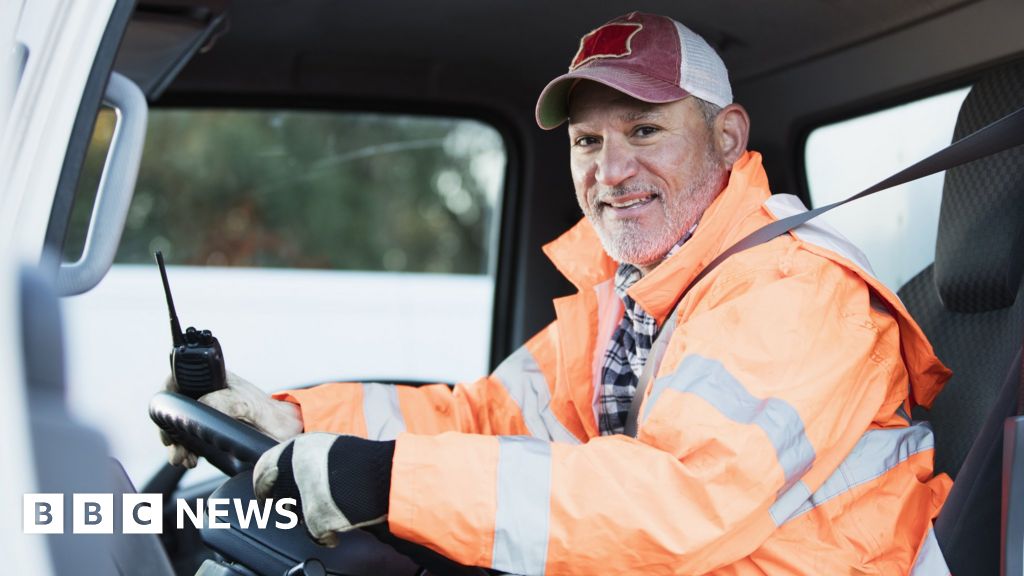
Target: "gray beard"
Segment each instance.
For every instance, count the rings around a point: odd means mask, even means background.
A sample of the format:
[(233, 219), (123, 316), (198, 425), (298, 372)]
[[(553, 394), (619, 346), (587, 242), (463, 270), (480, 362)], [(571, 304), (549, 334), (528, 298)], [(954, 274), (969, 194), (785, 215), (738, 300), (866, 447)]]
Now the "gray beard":
[[(676, 244), (693, 226), (721, 190), (726, 171), (719, 169), (709, 145), (701, 164), (700, 171), (679, 194), (673, 205), (667, 204), (665, 191), (658, 189), (659, 198), (655, 201), (660, 202), (665, 214), (665, 225), (657, 230), (644, 229), (638, 221), (632, 220), (623, 221), (616, 231), (609, 231), (600, 224), (599, 215), (601, 208), (597, 200), (586, 212), (586, 217), (592, 222), (605, 251), (615, 261), (641, 267), (660, 262)], [(613, 193), (602, 198), (613, 198), (641, 191), (651, 191), (650, 187), (632, 184), (616, 188)]]

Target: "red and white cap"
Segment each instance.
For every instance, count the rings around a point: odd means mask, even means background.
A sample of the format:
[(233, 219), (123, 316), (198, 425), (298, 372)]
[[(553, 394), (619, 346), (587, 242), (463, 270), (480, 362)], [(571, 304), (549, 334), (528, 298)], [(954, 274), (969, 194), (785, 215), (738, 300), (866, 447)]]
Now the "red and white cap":
[(567, 73), (551, 81), (540, 94), (536, 109), (537, 124), (544, 129), (554, 129), (568, 118), (568, 95), (579, 80), (590, 80), (601, 83), (642, 101), (654, 103), (672, 102), (691, 95), (722, 107), (731, 103), (733, 99), (726, 67), (714, 49), (699, 35), (673, 19), (663, 16), (634, 12), (610, 21), (585, 35)]

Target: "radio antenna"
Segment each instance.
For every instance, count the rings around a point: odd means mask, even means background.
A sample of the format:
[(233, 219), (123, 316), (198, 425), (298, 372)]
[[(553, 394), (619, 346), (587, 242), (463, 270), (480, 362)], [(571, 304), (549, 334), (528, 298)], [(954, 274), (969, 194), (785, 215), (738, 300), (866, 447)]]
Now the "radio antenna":
[(163, 257), (161, 251), (155, 251), (155, 257), (159, 267), (169, 312), (173, 346), (177, 347), (185, 344), (184, 338), (176, 312), (170, 290)]

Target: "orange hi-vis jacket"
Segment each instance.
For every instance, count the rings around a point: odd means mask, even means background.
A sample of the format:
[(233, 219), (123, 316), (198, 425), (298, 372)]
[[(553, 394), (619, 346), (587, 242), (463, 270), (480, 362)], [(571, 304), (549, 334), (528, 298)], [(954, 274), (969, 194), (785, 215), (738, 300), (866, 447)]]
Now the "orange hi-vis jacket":
[[(558, 318), (503, 362), (490, 376), (469, 384), (416, 387), (337, 383), (276, 395), (300, 405), (306, 430), (353, 434), (376, 439), (396, 438), (388, 523), (393, 534), (427, 546), (460, 563), (520, 574), (881, 574), (948, 575), (930, 526), (952, 486), (947, 475), (932, 477), (933, 437), (928, 426), (907, 420), (912, 405), (928, 406), (950, 375), (898, 298), (868, 272), (861, 253), (824, 225), (813, 223), (731, 257), (686, 293), (662, 363), (641, 404), (638, 438), (599, 435), (595, 412), (604, 352), (624, 310), (612, 287), (616, 264), (604, 253), (592, 227), (584, 220), (544, 249), (578, 293), (553, 301)], [(748, 152), (735, 164), (727, 187), (707, 210), (690, 240), (628, 291), (662, 325), (679, 295), (716, 255), (761, 225), (805, 209), (794, 196), (771, 196), (759, 153)]]

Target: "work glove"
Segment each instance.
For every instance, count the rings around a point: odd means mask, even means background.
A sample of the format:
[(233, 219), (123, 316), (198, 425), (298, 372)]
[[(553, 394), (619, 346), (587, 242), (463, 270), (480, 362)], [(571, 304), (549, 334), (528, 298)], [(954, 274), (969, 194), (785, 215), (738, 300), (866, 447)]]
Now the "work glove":
[(263, 454), (254, 468), (253, 477), (254, 493), (258, 499), (296, 498), (299, 518), (303, 520), (311, 536), (322, 545), (332, 547), (338, 544), (338, 533), (383, 523), (387, 520), (392, 463), (395, 447), (395, 441), (372, 441), (352, 436), (341, 436), (325, 433), (307, 433), (278, 445)]
[[(251, 383), (227, 370), (226, 375), (226, 387), (200, 397), (198, 401), (234, 418), (251, 425), (279, 442), (289, 439), (301, 433), (303, 429), (303, 424), (298, 407), (289, 402), (275, 400)], [(161, 440), (169, 449), (168, 461), (172, 464), (193, 468), (197, 465), (197, 455), (177, 444), (161, 429)], [(172, 392), (180, 391), (172, 373), (165, 383), (165, 390)]]

